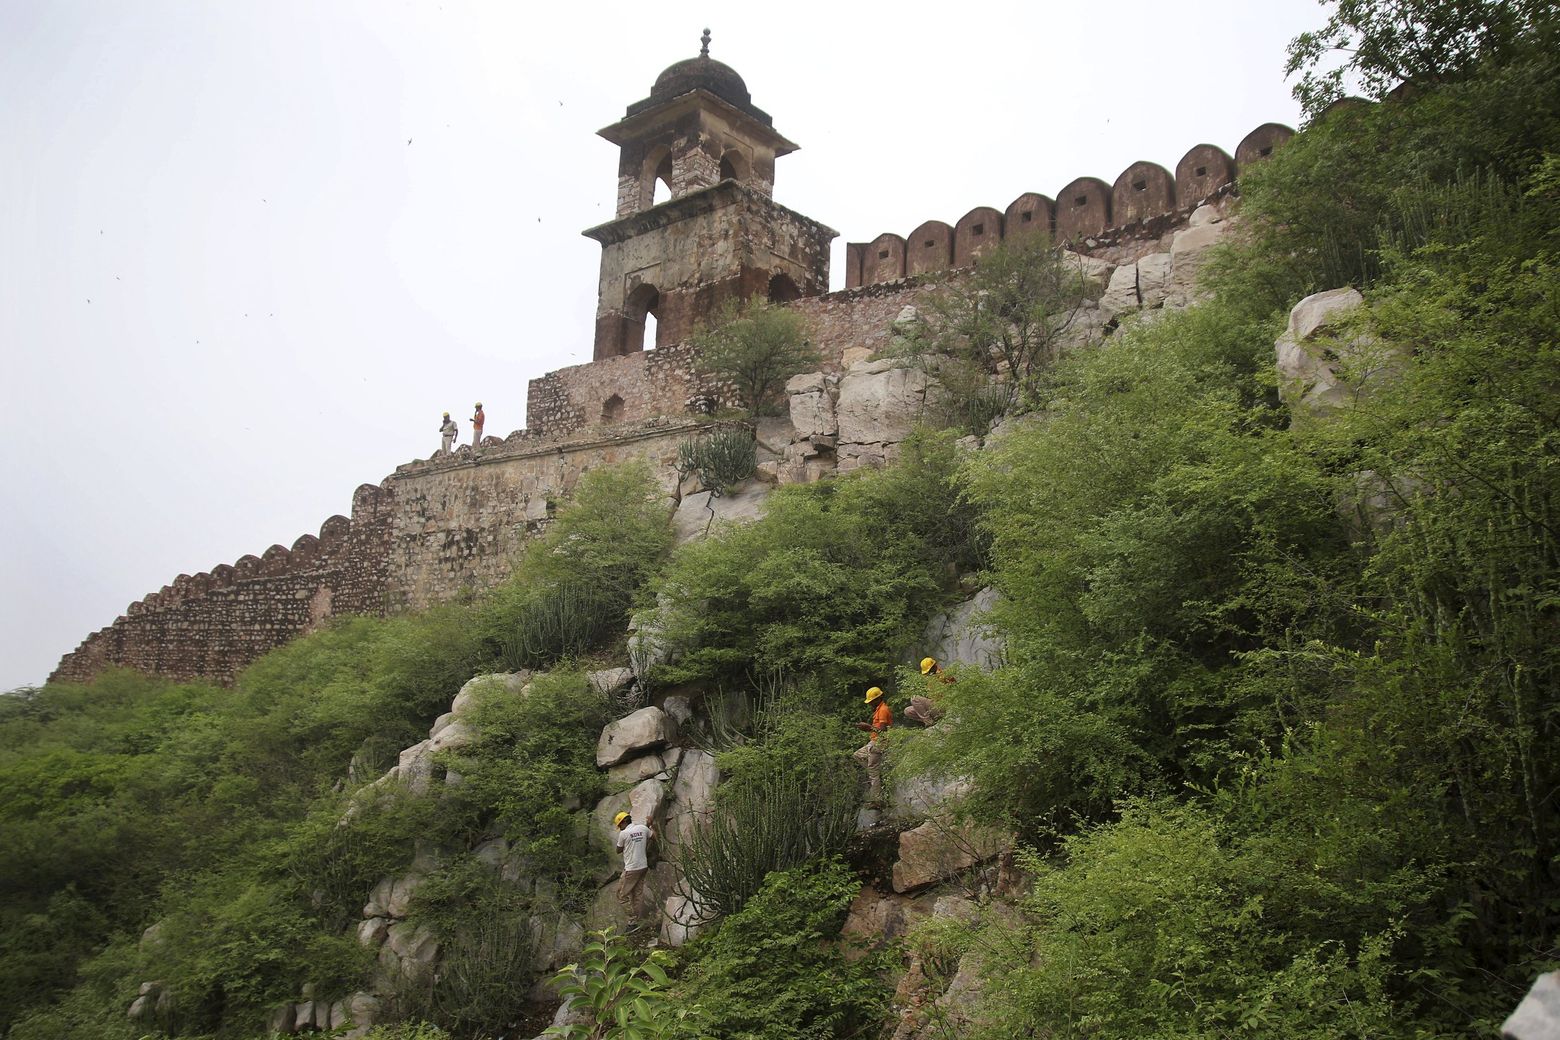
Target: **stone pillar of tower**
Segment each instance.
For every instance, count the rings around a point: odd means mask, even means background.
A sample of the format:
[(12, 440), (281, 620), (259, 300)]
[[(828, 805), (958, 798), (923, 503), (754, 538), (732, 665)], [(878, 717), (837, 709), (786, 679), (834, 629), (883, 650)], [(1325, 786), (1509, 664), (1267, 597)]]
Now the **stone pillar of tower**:
[[(708, 29), (699, 56), (672, 64), (658, 76), (648, 97), (629, 106), (623, 119), (598, 132), (620, 148), (616, 219), (583, 233), (603, 245), (594, 350), (596, 360), (683, 341), (727, 302), (757, 296), (781, 301), (828, 291), (829, 243), (838, 233), (772, 201), (775, 159), (798, 148), (774, 130), (770, 116), (753, 105), (742, 78), (732, 68), (708, 57)], [(646, 315), (657, 317), (656, 344), (644, 343)], [(671, 197), (654, 205), (656, 182), (665, 183)]]

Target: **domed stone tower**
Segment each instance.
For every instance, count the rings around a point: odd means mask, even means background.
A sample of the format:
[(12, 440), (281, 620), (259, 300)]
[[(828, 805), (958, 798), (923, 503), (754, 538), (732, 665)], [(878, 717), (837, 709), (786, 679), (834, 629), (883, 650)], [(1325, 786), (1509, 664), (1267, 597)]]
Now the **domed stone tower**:
[[(798, 149), (773, 128), (771, 116), (755, 106), (740, 74), (708, 56), (709, 30), (705, 30), (700, 55), (671, 65), (657, 77), (648, 97), (628, 106), (624, 118), (598, 133), (621, 148), (615, 220), (583, 232), (603, 245), (594, 352), (597, 360), (682, 341), (728, 300), (759, 296), (780, 301), (827, 292), (830, 242), (837, 232), (772, 202), (775, 159)], [(656, 317), (656, 343), (644, 343), (647, 315)], [(656, 183), (664, 183), (670, 198), (655, 203)]]

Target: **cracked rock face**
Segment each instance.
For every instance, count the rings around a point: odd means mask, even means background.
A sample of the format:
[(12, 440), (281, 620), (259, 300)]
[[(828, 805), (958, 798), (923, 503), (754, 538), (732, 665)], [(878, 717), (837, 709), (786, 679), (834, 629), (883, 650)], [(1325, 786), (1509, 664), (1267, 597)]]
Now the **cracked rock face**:
[(673, 738), (673, 726), (671, 721), (659, 707), (649, 706), (606, 725), (598, 741), (596, 759), (598, 767), (608, 767), (645, 753), (660, 749)]

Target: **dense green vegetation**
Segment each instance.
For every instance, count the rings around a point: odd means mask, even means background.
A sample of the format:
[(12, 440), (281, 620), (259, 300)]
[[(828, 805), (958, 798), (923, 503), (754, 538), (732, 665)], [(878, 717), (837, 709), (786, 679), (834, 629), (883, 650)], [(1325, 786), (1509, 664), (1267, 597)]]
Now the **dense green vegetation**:
[[(305, 983), (330, 1000), (360, 988), (368, 966), (351, 930), (374, 883), (406, 869), (421, 847), (467, 848), (488, 836), (503, 836), (534, 878), (556, 882), (545, 908), (493, 888), (489, 872), (458, 856), (419, 896), (418, 916), (456, 931), (459, 922), (516, 921), (523, 910), (579, 906), (585, 843), (564, 803), (592, 798), (601, 788), (593, 747), (608, 708), (574, 670), (539, 676), (526, 699), (484, 697), (473, 710), (483, 738), (447, 760), (465, 781), (443, 800), (403, 798), (397, 784), (374, 784), (427, 729), (471, 675), (500, 669), (514, 642), (569, 632), (548, 658), (622, 636), (629, 602), (670, 545), (664, 508), (652, 502), (647, 470), (631, 467), (592, 473), (506, 585), (484, 600), (389, 620), (349, 618), (262, 658), (229, 691), (112, 673), (88, 687), (50, 686), (0, 699), (0, 821), (8, 850), (0, 876), (0, 1027), (14, 1037), (138, 1036), (124, 1014), (142, 980), (160, 980), (173, 999), (154, 1024), (176, 1034), (257, 1035), (271, 1007), (297, 997)], [(413, 987), (402, 995), (403, 1010), (469, 1029), (508, 1020), (525, 991), (451, 968), (436, 987)], [(541, 607), (572, 582), (591, 585), (591, 610), (560, 625)], [(528, 938), (510, 930), (466, 951), (473, 967), (520, 953)], [(142, 942), (141, 931), (156, 921), (156, 936)]]
[[(12, 1038), (261, 1035), (267, 1010), (310, 984), (326, 999), (358, 989), (368, 966), (350, 931), (369, 887), (436, 846), (444, 860), (414, 901), (414, 918), (453, 935), (443, 973), (397, 992), (386, 1040), (492, 1035), (516, 1019), (532, 977), (530, 915), (580, 909), (595, 885), (580, 818), (604, 789), (591, 749), (611, 706), (590, 691), (573, 661), (595, 651), (616, 662), (629, 613), (673, 655), (655, 679), (704, 694), (709, 720), (689, 732), (718, 751), (724, 779), (705, 830), (681, 855), (727, 920), (672, 956), (645, 957), (612, 936), (591, 944), (567, 983), (605, 1018), (570, 1035), (775, 1038), (872, 1035), (886, 1014), (883, 963), (836, 942), (859, 878), (839, 861), (858, 777), (848, 757), (865, 684), (906, 696), (891, 678), (933, 610), (986, 581), (1000, 588), (1009, 665), (937, 686), (947, 722), (891, 740), (892, 772), (974, 780), (964, 813), (1018, 835), (1031, 880), (1017, 910), (925, 925), (910, 937), (928, 978), (947, 980), (966, 953), (979, 956), (985, 988), (960, 1009), (974, 1036), (1439, 1037), (1487, 1035), (1559, 953), (1560, 738), (1560, 58), (1553, 14), (1537, 6), (1349, 3), (1324, 33), (1296, 45), (1297, 72), (1354, 32), (1354, 70), (1385, 83), (1406, 69), (1422, 82), (1395, 101), (1333, 108), (1242, 182), (1242, 238), (1212, 267), (1207, 301), (1063, 358), (1039, 351), (1001, 407), (1019, 410), (978, 453), (958, 449), (955, 431), (922, 431), (887, 469), (775, 492), (765, 518), (671, 552), (665, 509), (642, 469), (594, 474), (494, 595), (410, 618), (344, 621), (258, 661), (231, 691), (110, 674), (91, 686), (23, 691), (0, 702), (0, 1030)], [(1368, 301), (1344, 331), (1391, 354), (1391, 374), (1325, 420), (1286, 406), (1273, 376), (1273, 342), (1300, 297), (1348, 284)], [(407, 799), (378, 779), (476, 671), (544, 667), (525, 699), (485, 693), (474, 709), (481, 739), (440, 761), (460, 779), (441, 800)], [(124, 1009), (150, 978), (172, 994), (156, 1021), (131, 1028)], [(497, 837), (530, 885), (506, 886), (470, 850)], [(990, 332), (944, 329), (969, 347)]]

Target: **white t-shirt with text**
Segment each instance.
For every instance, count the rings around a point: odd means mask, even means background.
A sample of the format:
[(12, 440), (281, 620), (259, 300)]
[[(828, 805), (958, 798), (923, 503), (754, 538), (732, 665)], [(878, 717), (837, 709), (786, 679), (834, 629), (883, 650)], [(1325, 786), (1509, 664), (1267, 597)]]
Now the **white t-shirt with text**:
[(615, 837), (616, 847), (623, 852), (623, 872), (647, 869), (647, 843), (653, 835), (652, 829), (643, 824), (633, 823), (619, 831)]

